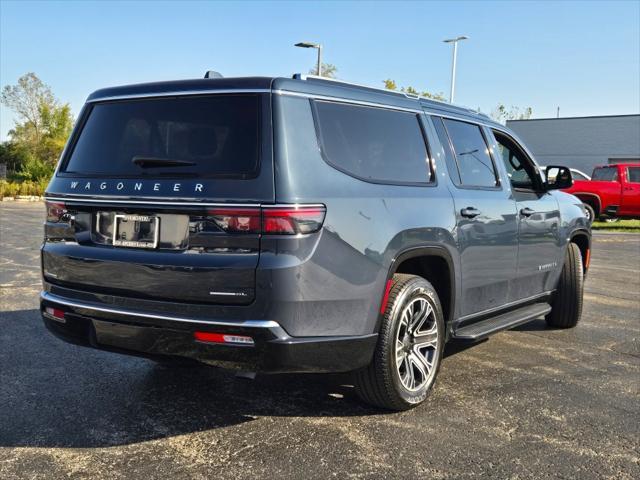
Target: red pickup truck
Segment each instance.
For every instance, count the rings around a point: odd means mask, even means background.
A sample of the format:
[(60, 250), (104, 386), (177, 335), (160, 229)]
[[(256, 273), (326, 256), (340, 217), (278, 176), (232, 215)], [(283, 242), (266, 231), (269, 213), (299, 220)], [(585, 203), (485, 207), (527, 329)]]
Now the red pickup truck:
[(591, 181), (575, 180), (571, 188), (563, 190), (578, 197), (586, 206), (592, 220), (599, 218), (640, 218), (640, 163), (630, 163), (626, 164), (616, 164), (596, 167), (593, 172)]

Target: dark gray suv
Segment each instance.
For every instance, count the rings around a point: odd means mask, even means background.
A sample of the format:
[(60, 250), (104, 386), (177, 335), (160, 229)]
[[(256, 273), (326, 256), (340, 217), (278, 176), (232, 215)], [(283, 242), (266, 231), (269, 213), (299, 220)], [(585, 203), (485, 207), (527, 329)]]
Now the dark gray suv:
[(542, 316), (554, 327), (575, 327), (581, 315), (583, 278), (589, 263), (591, 229), (580, 200), (557, 190), (571, 185), (571, 174), (564, 167), (549, 167), (541, 173), (529, 151), (510, 130), (471, 110), (400, 93), (298, 75), (291, 78), (217, 78), (124, 86), (99, 90), (89, 97), (46, 193), (47, 217), (42, 251), (43, 289), (40, 305), (45, 324), (54, 334), (74, 344), (147, 357), (169, 364), (192, 361), (259, 372), (351, 372), (360, 397), (377, 406), (401, 410), (422, 403), (433, 385), (446, 341), (475, 341)]

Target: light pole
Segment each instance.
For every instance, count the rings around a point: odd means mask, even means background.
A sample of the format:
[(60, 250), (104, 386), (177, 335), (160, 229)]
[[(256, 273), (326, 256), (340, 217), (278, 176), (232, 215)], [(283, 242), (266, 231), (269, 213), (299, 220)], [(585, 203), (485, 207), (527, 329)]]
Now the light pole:
[(454, 99), (455, 89), (456, 65), (457, 53), (457, 46), (459, 41), (468, 39), (470, 37), (464, 36), (458, 36), (457, 38), (446, 39), (442, 42), (447, 43), (453, 43), (453, 52), (451, 78), (450, 97), (449, 102), (453, 103)]
[(313, 48), (317, 49), (317, 65), (316, 72), (317, 76), (322, 76), (322, 65), (321, 61), (322, 53), (322, 45), (320, 44), (308, 42), (300, 42), (295, 44), (296, 47), (307, 48)]

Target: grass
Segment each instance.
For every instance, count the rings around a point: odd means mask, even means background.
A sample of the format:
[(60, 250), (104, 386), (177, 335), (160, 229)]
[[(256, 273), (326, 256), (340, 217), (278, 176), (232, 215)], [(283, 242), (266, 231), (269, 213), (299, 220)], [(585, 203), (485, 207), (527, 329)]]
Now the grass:
[(626, 232), (640, 233), (640, 220), (620, 220), (614, 223), (610, 223), (597, 221), (592, 223), (592, 230), (603, 231)]

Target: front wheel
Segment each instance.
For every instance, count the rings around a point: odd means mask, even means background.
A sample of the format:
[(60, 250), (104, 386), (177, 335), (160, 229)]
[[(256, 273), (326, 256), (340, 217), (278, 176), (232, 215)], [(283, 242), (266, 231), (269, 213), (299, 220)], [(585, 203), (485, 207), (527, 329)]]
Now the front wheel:
[(366, 402), (375, 406), (393, 410), (406, 410), (417, 406), (426, 399), (434, 383), (441, 361), (444, 344), (444, 316), (438, 296), (432, 285), (424, 279), (413, 275), (398, 274), (393, 277), (387, 305), (380, 329), (378, 341), (372, 362), (369, 366), (354, 373), (354, 381), (358, 395)]
[(583, 205), (586, 212), (589, 223), (592, 223), (595, 219), (596, 217), (594, 209), (590, 205), (585, 203)]
[(567, 250), (563, 267), (558, 285), (552, 303), (552, 311), (546, 316), (546, 321), (549, 326), (560, 328), (570, 328), (576, 326), (580, 319), (583, 305), (583, 286), (584, 280), (583, 265), (581, 253), (578, 247), (575, 243), (570, 243)]

